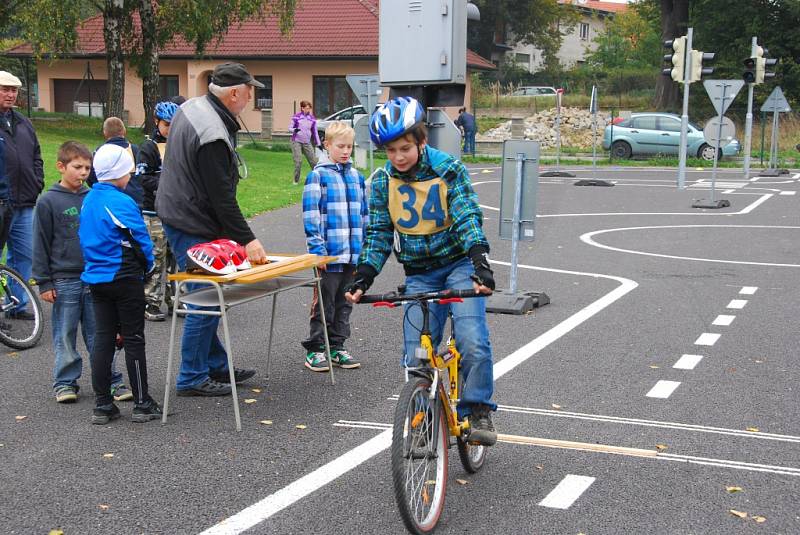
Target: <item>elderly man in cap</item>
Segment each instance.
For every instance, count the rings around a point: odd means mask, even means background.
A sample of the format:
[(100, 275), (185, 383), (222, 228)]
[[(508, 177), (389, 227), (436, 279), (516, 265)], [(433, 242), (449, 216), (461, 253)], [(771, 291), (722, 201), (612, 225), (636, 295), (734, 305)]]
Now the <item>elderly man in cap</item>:
[[(170, 245), (182, 270), (186, 269), (187, 249), (197, 244), (226, 237), (244, 245), (251, 264), (266, 263), (266, 251), (253, 233), (241, 212), (236, 199), (236, 189), (240, 176), (238, 170), (239, 156), (236, 151), (237, 117), (252, 99), (252, 86), (263, 87), (240, 63), (226, 63), (217, 66), (213, 72), (208, 94), (187, 100), (180, 108), (171, 122), (169, 147), (165, 155), (155, 205)], [(219, 317), (204, 315), (188, 315), (185, 321), (182, 339), (182, 360), (177, 382), (178, 396), (223, 396), (231, 393), (226, 351), (217, 334)], [(237, 384), (255, 375), (255, 370), (234, 369), (234, 377)]]
[[(44, 186), (44, 173), (39, 142), (31, 122), (22, 114), (14, 110), (21, 82), (17, 77), (7, 71), (0, 71), (0, 136), (4, 137), (5, 153), (5, 172), (9, 186), (9, 197), (11, 204), (11, 221), (8, 230), (6, 263), (20, 273), (26, 280), (31, 278), (33, 237), (33, 212), (36, 201)], [(7, 313), (23, 319), (33, 319), (33, 315), (25, 309), (27, 302), (24, 292), (17, 292), (21, 297), (21, 301), (17, 308)], [(2, 211), (7, 212), (7, 205), (3, 204)]]

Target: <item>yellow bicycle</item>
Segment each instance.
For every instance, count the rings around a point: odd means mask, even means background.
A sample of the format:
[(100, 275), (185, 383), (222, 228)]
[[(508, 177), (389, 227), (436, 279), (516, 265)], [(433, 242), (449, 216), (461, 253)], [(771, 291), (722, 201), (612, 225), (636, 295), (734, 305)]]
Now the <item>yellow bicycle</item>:
[(461, 356), (457, 350), (453, 330), (453, 319), (450, 313), (451, 333), (443, 350), (439, 352), (434, 348), (430, 328), (430, 303), (447, 304), (460, 302), (465, 298), (481, 297), (473, 290), (446, 290), (414, 294), (394, 293), (362, 296), (359, 302), (393, 308), (405, 304), (421, 307), (423, 323), (420, 333), (420, 345), (415, 355), (419, 367), (407, 368), (407, 381), (401, 392), (394, 415), (391, 454), (392, 475), (396, 500), (401, 516), (408, 531), (417, 534), (431, 533), (435, 528), (443, 510), (447, 484), (448, 464), (448, 451), (455, 441), (461, 462), (467, 472), (476, 473), (485, 463), (487, 447), (469, 441), (469, 421), (465, 418), (459, 419), (456, 408), (462, 385), (459, 376)]

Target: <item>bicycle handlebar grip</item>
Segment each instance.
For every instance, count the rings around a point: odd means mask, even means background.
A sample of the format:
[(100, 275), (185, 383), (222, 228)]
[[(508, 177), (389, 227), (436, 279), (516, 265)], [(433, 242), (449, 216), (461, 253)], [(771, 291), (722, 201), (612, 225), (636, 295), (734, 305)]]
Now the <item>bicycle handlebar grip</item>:
[(360, 299), (359, 298), (359, 303), (367, 304), (371, 303), (382, 302), (391, 302), (394, 298), (395, 300), (399, 297), (395, 292), (391, 292), (387, 294), (380, 294), (362, 295)]

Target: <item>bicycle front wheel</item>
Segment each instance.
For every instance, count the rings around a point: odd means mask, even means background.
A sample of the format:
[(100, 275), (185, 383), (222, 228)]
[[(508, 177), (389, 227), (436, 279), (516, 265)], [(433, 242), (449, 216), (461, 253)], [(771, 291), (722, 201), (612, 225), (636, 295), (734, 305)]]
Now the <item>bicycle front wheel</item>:
[[(18, 272), (7, 266), (0, 266), (0, 341), (11, 348), (20, 349), (26, 349), (35, 346), (41, 338), (43, 330), (43, 315), (41, 303), (36, 293)], [(20, 307), (20, 303), (28, 303), (25, 307)]]
[(433, 532), (441, 515), (445, 500), (448, 466), (447, 424), (442, 406), (438, 399), (429, 400), (431, 381), (427, 378), (415, 377), (406, 383), (401, 393), (395, 410), (391, 454), (392, 474), (396, 500), (401, 516), (408, 531), (415, 534), (425, 534)]

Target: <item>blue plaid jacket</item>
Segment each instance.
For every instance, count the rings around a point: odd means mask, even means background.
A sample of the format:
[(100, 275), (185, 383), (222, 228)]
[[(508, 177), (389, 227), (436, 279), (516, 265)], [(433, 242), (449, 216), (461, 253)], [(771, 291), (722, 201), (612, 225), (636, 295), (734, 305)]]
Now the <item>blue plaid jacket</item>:
[[(383, 172), (376, 173), (371, 184), (370, 215), (364, 247), (358, 263), (370, 265), (379, 273), (394, 247), (397, 258), (408, 274), (424, 272), (445, 266), (465, 256), (473, 245), (489, 246), (482, 228), (482, 211), (478, 203), (478, 197), (472, 186), (468, 172), (462, 163), (450, 155), (426, 145), (422, 153), (421, 161), (413, 176), (406, 173), (399, 173), (388, 161)], [(447, 210), (452, 220), (450, 226), (433, 234), (415, 235), (396, 232), (389, 210), (389, 177), (396, 177), (408, 181), (426, 181), (440, 177), (447, 185)]]
[(328, 265), (328, 272), (342, 272), (347, 265), (355, 265), (361, 251), (368, 214), (365, 179), (352, 164), (336, 164), (324, 157), (307, 176), (302, 197), (303, 220), (308, 252), (319, 255), (338, 256), (337, 262)]

